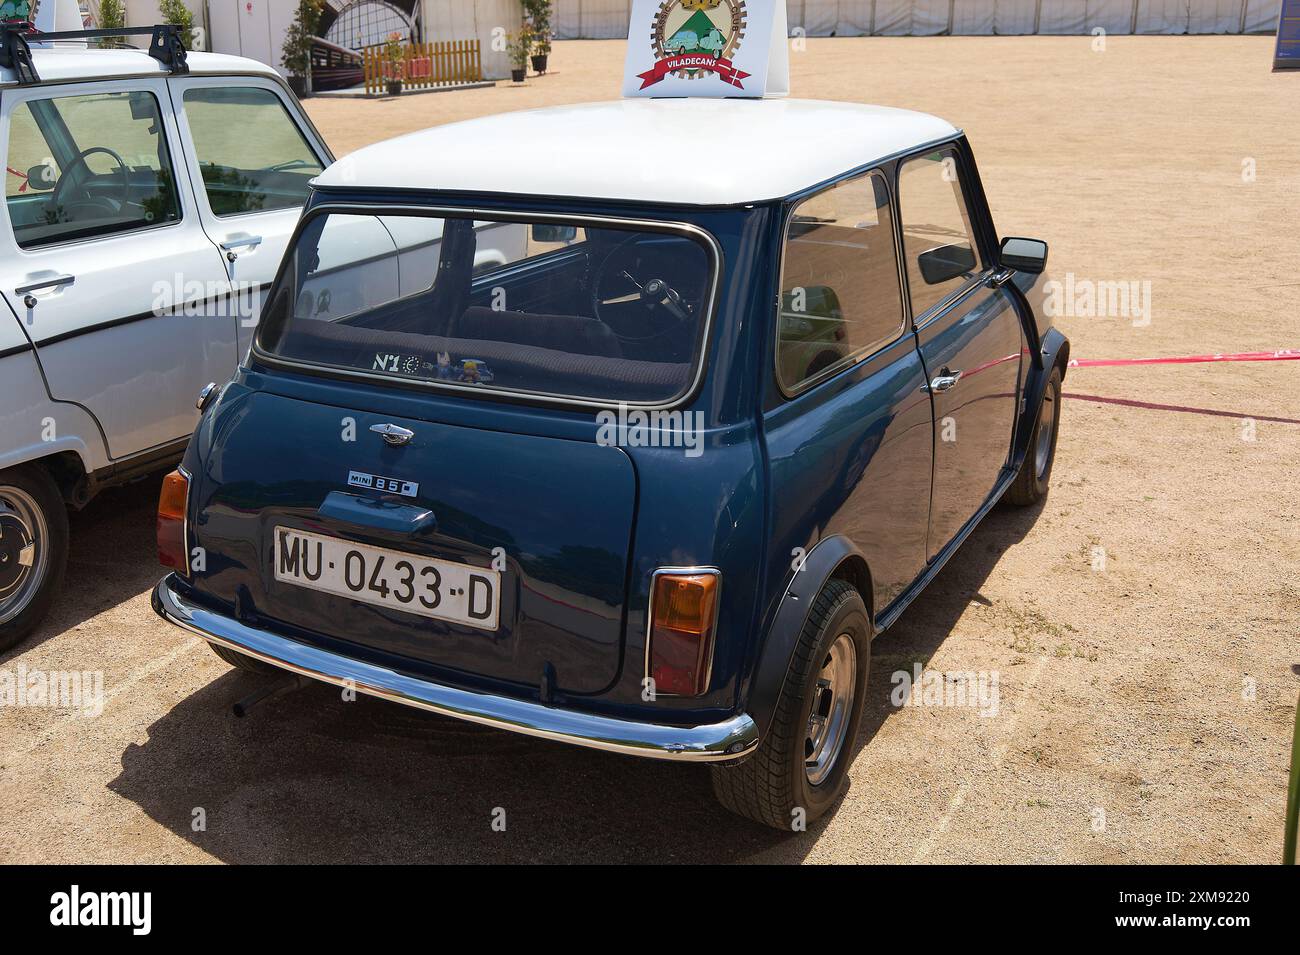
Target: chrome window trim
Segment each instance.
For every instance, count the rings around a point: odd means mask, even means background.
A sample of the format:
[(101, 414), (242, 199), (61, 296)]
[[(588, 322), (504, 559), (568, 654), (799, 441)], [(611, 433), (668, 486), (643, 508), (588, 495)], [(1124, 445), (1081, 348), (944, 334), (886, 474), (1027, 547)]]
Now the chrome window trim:
[(64, 240), (27, 247), (18, 245), (12, 219), (6, 212), (5, 218), (9, 225), (9, 236), (14, 242), (14, 250), (18, 253), (26, 255), (34, 255), (49, 249), (71, 249), (80, 246), (123, 238), (129, 238), (173, 228), (183, 227), (186, 223), (182, 206), (182, 213), (178, 218), (161, 223), (145, 225), (98, 235)]
[[(787, 249), (789, 228), (797, 209), (810, 200), (849, 183), (875, 176), (883, 180), (888, 197), (887, 207), (892, 220), (897, 219), (892, 184), (882, 164), (859, 170), (831, 182), (812, 192), (802, 195), (790, 205), (782, 224), (780, 257), (779, 261), (773, 360), (773, 369), (778, 389), (785, 398), (792, 399), (848, 369), (866, 361), (896, 344), (908, 331), (910, 309), (905, 286), (901, 275), (897, 275), (900, 312), (900, 325), (893, 337), (868, 344), (818, 373), (789, 388), (783, 380), (780, 371), (781, 319), (781, 300)], [(894, 246), (896, 273), (905, 266), (898, 237), (899, 224), (891, 222), (891, 240)]]
[[(652, 572), (646, 616), (645, 644), (642, 687), (645, 688), (645, 680), (651, 679), (650, 662), (654, 621), (653, 614), (655, 595), (658, 580), (661, 575), (711, 575), (717, 578), (714, 610), (711, 633), (712, 639), (708, 664), (704, 682), (706, 694), (710, 686), (717, 640), (717, 624), (720, 614), (721, 602), (722, 576), (720, 568), (709, 566), (688, 566), (684, 567), (660, 567)], [(663, 696), (667, 698), (682, 699), (691, 699), (678, 694), (665, 693), (660, 694), (656, 688), (655, 697)]]
[(960, 304), (973, 293), (984, 287), (984, 281), (981, 274), (921, 314), (919, 323), (913, 318), (915, 328), (918, 333), (925, 329), (936, 319), (940, 317), (954, 307)]
[(301, 217), (287, 245), (285, 254), (265, 301), (270, 303), (280, 288), (292, 253), (306, 224), (321, 214), (375, 215), (423, 215), (529, 223), (594, 224), (597, 228), (632, 229), (680, 234), (699, 241), (711, 256), (711, 278), (705, 301), (694, 370), (688, 385), (678, 394), (663, 401), (629, 401), (617, 399), (581, 398), (547, 393), (459, 384), (435, 380), (409, 379), (395, 380), (392, 376), (314, 362), (286, 359), (270, 354), (260, 345), (264, 324), (259, 322), (252, 339), (249, 353), (269, 365), (294, 370), (320, 371), (330, 376), (373, 381), (437, 393), (473, 395), (483, 399), (524, 400), (558, 407), (604, 409), (619, 404), (636, 409), (661, 410), (676, 408), (688, 402), (698, 392), (708, 364), (710, 341), (725, 261), (720, 244), (711, 232), (688, 222), (567, 213), (520, 212), (477, 206), (472, 207), (395, 203), (367, 203), (327, 201), (309, 208)]

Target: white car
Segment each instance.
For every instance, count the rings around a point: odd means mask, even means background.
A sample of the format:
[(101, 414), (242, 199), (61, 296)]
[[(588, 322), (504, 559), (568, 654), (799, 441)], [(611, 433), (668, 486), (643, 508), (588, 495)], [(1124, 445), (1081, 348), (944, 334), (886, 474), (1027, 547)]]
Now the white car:
[(334, 159), (283, 80), (265, 64), (237, 57), (183, 51), (173, 28), (153, 28), (152, 50), (34, 47), (39, 39), (0, 29), (0, 145), (6, 156), (4, 211), (0, 212), (0, 612), (0, 650), (17, 644), (48, 610), (64, 571), (68, 544), (67, 505), (79, 508), (101, 489), (171, 465), (180, 457), (196, 421), (195, 396), (207, 383), (228, 381), (248, 347), (263, 292), (274, 276), (314, 176)]

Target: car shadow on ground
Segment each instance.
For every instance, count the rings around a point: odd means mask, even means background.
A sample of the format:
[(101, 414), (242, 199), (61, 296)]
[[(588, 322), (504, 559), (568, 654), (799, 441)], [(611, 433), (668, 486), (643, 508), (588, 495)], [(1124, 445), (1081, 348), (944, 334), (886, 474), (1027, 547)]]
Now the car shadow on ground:
[(46, 618), (24, 642), (0, 655), (0, 664), (33, 647), (149, 590), (164, 573), (156, 558), (155, 517), (161, 474), (119, 487), (111, 488), (96, 496), (81, 512), (69, 512), (69, 558), (63, 586)]
[(1025, 537), (1040, 517), (1045, 501), (1028, 507), (999, 505), (990, 512), (938, 575), (890, 628), (873, 642), (873, 662), (857, 745), (858, 752), (871, 741), (890, 716), (898, 711), (889, 698), (896, 685), (891, 678), (895, 670), (911, 670), (914, 662), (925, 668), (971, 602), (988, 604), (988, 599), (982, 595), (981, 588), (1002, 555)]
[[(749, 823), (724, 811), (713, 798), (707, 769), (617, 756), (501, 732), (367, 698), (344, 703), (337, 688), (315, 684), (258, 705), (246, 719), (234, 718), (230, 704), (265, 684), (267, 677), (232, 670), (177, 704), (149, 728), (147, 742), (127, 748), (111, 790), (141, 807), (149, 816), (220, 861), (235, 863), (492, 862), (612, 862), (683, 863), (747, 861), (798, 862), (812, 849), (827, 820), (814, 823), (807, 833), (782, 833)], [(1026, 535), (1038, 511), (997, 511), (990, 515), (950, 565), (885, 637), (889, 652), (925, 662), (931, 657), (1006, 548)], [(874, 667), (862, 731), (864, 745), (889, 717), (889, 674)]]

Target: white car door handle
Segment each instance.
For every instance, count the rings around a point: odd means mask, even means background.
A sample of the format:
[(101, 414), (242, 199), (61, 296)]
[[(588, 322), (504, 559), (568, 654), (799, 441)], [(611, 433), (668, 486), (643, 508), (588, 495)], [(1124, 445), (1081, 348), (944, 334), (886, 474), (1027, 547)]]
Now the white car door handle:
[(35, 307), (38, 301), (31, 293), (47, 289), (73, 285), (75, 281), (75, 276), (68, 274), (64, 274), (42, 279), (16, 288), (15, 295), (24, 296), (24, 305), (29, 309)]
[(234, 262), (239, 255), (233, 250), (243, 248), (255, 248), (263, 241), (261, 236), (244, 235), (246, 236), (233, 236), (220, 243), (221, 250), (225, 252), (228, 260)]

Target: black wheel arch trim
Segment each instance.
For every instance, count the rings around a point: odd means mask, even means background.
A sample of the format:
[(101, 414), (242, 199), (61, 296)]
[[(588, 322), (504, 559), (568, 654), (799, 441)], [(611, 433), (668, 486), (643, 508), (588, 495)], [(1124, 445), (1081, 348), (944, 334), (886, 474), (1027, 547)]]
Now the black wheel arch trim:
[(875, 630), (870, 569), (860, 549), (844, 535), (834, 535), (823, 539), (807, 554), (800, 570), (792, 572), (774, 617), (763, 640), (748, 689), (745, 708), (758, 726), (761, 735), (770, 724), (790, 669), (795, 649), (817, 596), (831, 579), (841, 577), (848, 579), (858, 590), (866, 606), (874, 637)]
[[(745, 707), (758, 726), (760, 734), (767, 731), (785, 682), (796, 645), (817, 596), (831, 578), (846, 577), (858, 588), (868, 611), (874, 637), (889, 620), (877, 620), (870, 567), (860, 549), (844, 535), (832, 535), (820, 541), (807, 555), (801, 570), (791, 574), (773, 619), (767, 629), (745, 693)], [(1024, 459), (1051, 372), (1059, 367), (1064, 378), (1069, 361), (1070, 342), (1053, 326), (1042, 337), (1040, 362), (1031, 367), (1025, 390), (1025, 408), (1017, 421), (1013, 457), (1003, 488)], [(928, 582), (966, 536), (961, 533), (917, 583)], [(901, 600), (890, 605), (890, 620), (919, 592), (910, 587)], [(977, 517), (981, 516), (1000, 494), (1000, 487)]]
[(1017, 422), (1011, 466), (1014, 470), (1018, 470), (1026, 455), (1047, 385), (1054, 370), (1059, 367), (1063, 381), (1067, 370), (1070, 348), (1069, 340), (1053, 326), (1044, 334), (1040, 357), (1042, 363), (1032, 368), (1025, 387), (1025, 404)]

